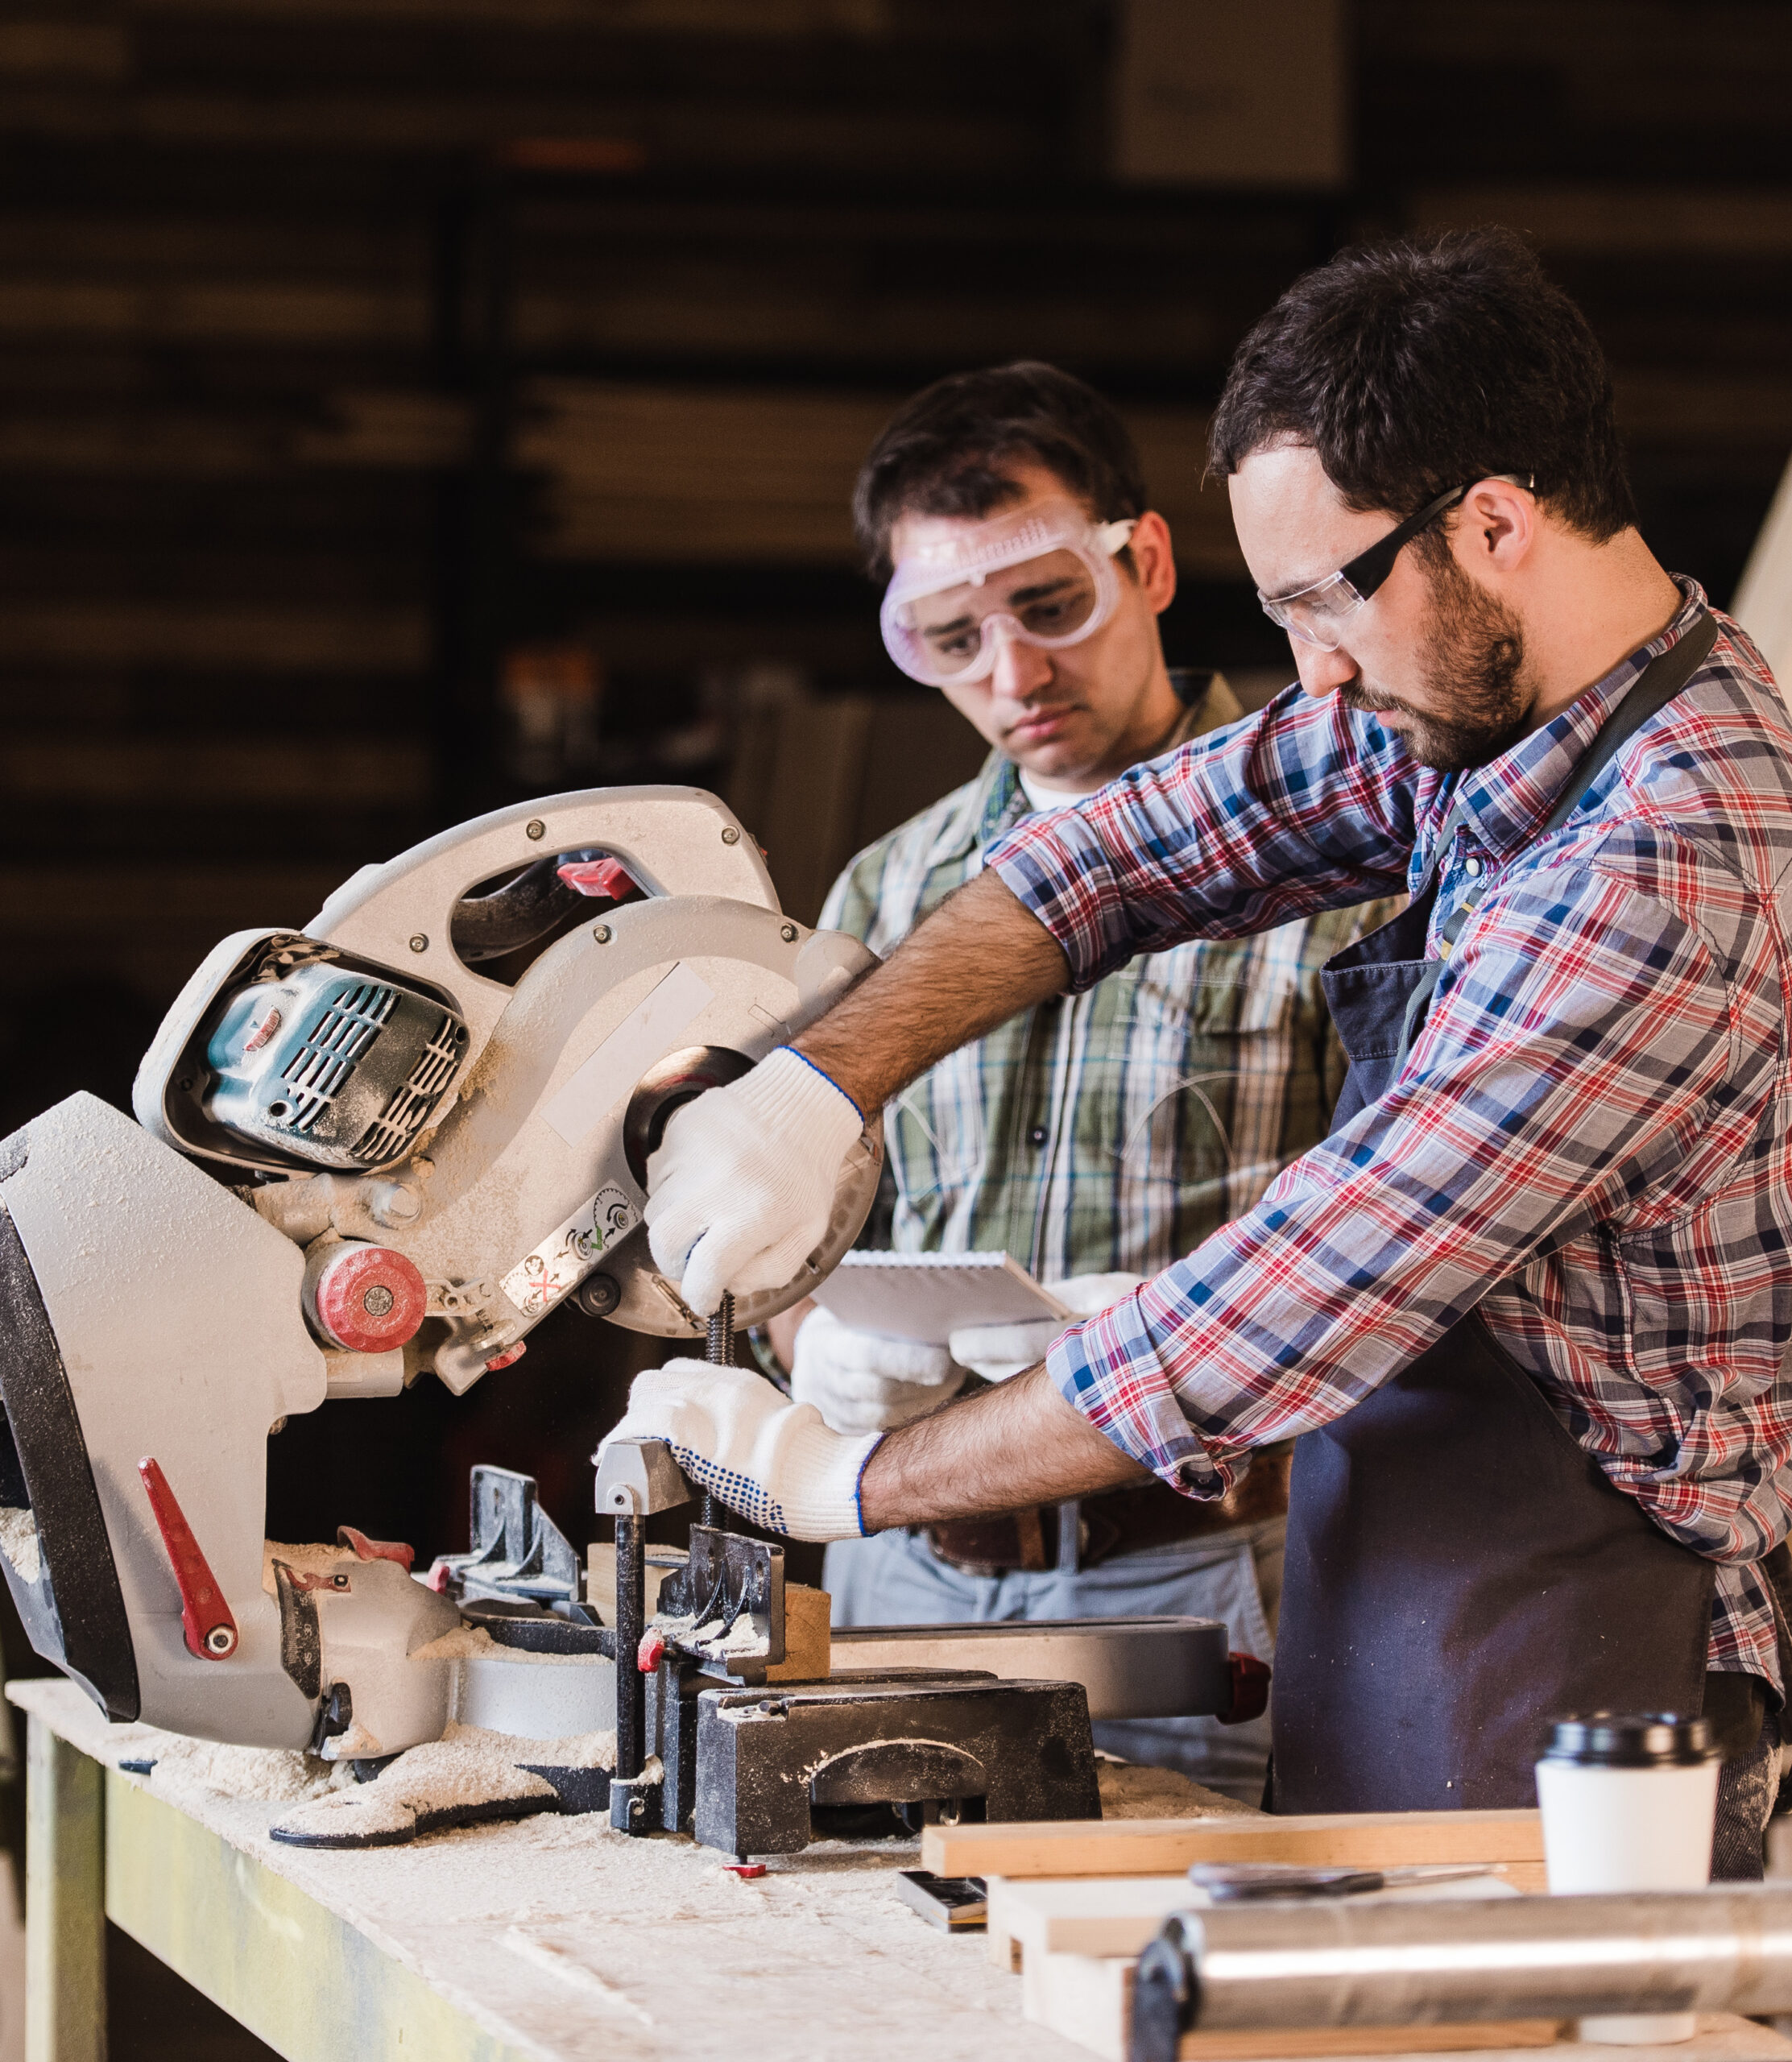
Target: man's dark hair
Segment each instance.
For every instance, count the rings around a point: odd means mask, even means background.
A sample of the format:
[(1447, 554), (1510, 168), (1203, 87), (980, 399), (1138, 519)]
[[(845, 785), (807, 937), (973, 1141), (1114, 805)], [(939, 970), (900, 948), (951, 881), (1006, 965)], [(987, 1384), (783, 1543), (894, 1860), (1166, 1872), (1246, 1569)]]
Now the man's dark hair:
[(1043, 362), (1025, 361), (942, 378), (906, 402), (881, 432), (859, 474), (852, 500), (855, 528), (871, 574), (888, 577), (890, 531), (904, 513), (983, 518), (1020, 497), (1012, 472), (1016, 462), (1036, 461), (1057, 475), (1099, 522), (1121, 520), (1144, 513), (1148, 503), (1140, 462), (1131, 437), (1112, 406), (1081, 379)]
[(1285, 441), (1310, 445), (1348, 507), (1405, 517), (1447, 490), (1496, 474), (1534, 474), (1536, 494), (1562, 522), (1595, 540), (1604, 540), (1636, 522), (1606, 362), (1584, 317), (1513, 232), (1490, 227), (1347, 250), (1297, 280), (1246, 337), (1235, 356), (1210, 433), (1211, 470), (1228, 476), (1254, 451)]

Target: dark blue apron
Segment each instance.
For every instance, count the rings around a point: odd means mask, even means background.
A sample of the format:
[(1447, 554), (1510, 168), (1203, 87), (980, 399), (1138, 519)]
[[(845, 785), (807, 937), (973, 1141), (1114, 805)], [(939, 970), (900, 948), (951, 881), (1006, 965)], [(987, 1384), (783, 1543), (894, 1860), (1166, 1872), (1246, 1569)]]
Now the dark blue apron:
[[(1295, 1448), (1273, 1704), (1274, 1809), (1285, 1813), (1533, 1806), (1533, 1766), (1553, 1717), (1587, 1709), (1701, 1711), (1715, 1571), (1711, 1563), (1659, 1531), (1564, 1429), (1534, 1382), (1472, 1314), (1334, 1423), (1299, 1438)], [(1330, 962), (1322, 975), (1328, 1004), (1351, 1066), (1334, 1124), (1384, 1095), (1404, 1068), (1443, 963), (1425, 956), (1438, 871), (1459, 818), (1452, 813), (1409, 909)], [(1592, 742), (1545, 828), (1566, 819), (1629, 735), (1682, 688), (1715, 642), (1715, 623), (1706, 615), (1645, 670)], [(1447, 952), (1485, 884), (1480, 882), (1439, 933)]]

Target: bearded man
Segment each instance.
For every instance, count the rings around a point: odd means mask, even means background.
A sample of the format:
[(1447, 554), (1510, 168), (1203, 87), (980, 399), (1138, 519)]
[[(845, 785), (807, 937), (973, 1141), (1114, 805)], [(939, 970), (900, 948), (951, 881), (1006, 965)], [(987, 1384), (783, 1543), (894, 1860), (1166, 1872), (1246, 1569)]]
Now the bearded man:
[(1274, 1704), (1274, 1802), (1292, 1811), (1526, 1806), (1549, 1721), (1589, 1710), (1703, 1715), (1722, 1760), (1714, 1873), (1760, 1877), (1787, 1671), (1779, 1640), (1792, 1494), (1792, 726), (1747, 634), (1655, 560), (1636, 527), (1605, 362), (1583, 318), (1516, 236), (1487, 230), (1348, 252), (1294, 284), (1240, 347), (1215, 420), (1211, 449), (1264, 608), (1291, 635), (1300, 682), (1255, 718), (1008, 834), (980, 873), (795, 1044), (675, 1120), (650, 1206), (653, 1250), (699, 1310), (726, 1288), (776, 1281), (776, 1244), (801, 1253), (862, 1119), (945, 1053), (1023, 1008), (1190, 937), (1231, 937), (1406, 886), (1409, 909), (1326, 969), (1332, 1013), (1353, 1065), (1330, 1136), (1193, 1253), (1058, 1338), (1037, 1368), (881, 1437), (830, 1435), (755, 1376), (681, 1362), (639, 1379), (625, 1429), (669, 1439), (686, 1469), (772, 1497), (791, 1531), (841, 1536), (1075, 1494), (1153, 1473), (1197, 1500), (1222, 1496), (1264, 1445), (1297, 1434)]

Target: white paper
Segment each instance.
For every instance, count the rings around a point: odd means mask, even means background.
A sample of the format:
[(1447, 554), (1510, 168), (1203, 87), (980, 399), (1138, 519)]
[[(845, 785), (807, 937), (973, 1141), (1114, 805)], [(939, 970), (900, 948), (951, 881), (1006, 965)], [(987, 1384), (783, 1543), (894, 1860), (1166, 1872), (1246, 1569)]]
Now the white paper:
[(938, 1345), (946, 1344), (952, 1331), (963, 1326), (1024, 1322), (1049, 1318), (1070, 1322), (1070, 1312), (1005, 1253), (915, 1253), (851, 1252), (814, 1292), (816, 1300), (843, 1322), (860, 1330)]

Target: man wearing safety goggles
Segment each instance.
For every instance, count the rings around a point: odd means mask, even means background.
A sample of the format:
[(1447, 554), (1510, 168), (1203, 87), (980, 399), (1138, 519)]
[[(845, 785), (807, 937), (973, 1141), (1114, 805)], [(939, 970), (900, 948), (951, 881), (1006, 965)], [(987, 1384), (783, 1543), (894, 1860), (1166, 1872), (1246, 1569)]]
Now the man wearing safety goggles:
[[(890, 654), (911, 677), (943, 691), (993, 748), (980, 774), (856, 858), (833, 890), (822, 919), (888, 954), (926, 911), (977, 874), (984, 844), (1037, 813), (1069, 805), (1132, 766), (1240, 717), (1223, 678), (1166, 669), (1157, 625), (1176, 584), (1168, 526), (1149, 507), (1131, 441), (1116, 413), (1085, 384), (1045, 365), (1020, 365), (953, 377), (917, 395), (892, 420), (863, 466), (855, 507), (867, 561), (888, 583), (880, 617)], [(887, 1191), (866, 1241), (908, 1251), (1008, 1250), (1075, 1311), (1098, 1310), (1251, 1205), (1282, 1166), (1319, 1138), (1343, 1066), (1318, 995), (1318, 968), (1360, 928), (1356, 913), (1339, 912), (1244, 941), (1193, 942), (1019, 1015), (924, 1074), (886, 1110)], [(1268, 1652), (1286, 1509), (1285, 1451), (1216, 1503), (1200, 1505), (1157, 1483), (830, 1547), (826, 1580), (844, 1625), (1183, 1613), (1225, 1620), (1239, 1648)], [(972, 1376), (995, 1381), (1039, 1360), (1058, 1323), (962, 1329), (941, 1348), (866, 1334), (807, 1304), (767, 1328), (798, 1398), (842, 1434), (881, 1432), (939, 1407)], [(1170, 1766), (1252, 1803), (1261, 1795), (1268, 1720), (1227, 1727), (1195, 1716), (1101, 1729), (1103, 1744), (1132, 1758)]]
[(1132, 771), (1083, 804), (1019, 824), (989, 851), (986, 868), (789, 1049), (674, 1118), (648, 1208), (655, 1255), (686, 1283), (752, 1286), (819, 1225), (863, 1111), (1012, 1012), (1193, 937), (1230, 938), (1404, 885), (1409, 908), (1333, 961), (1326, 984), (1352, 1067), (1330, 1135), (1191, 1253), (1053, 1341), (1043, 1365), (884, 1435), (842, 1437), (751, 1373), (682, 1363), (638, 1379), (625, 1427), (671, 1439), (686, 1471), (772, 1498), (786, 1530), (838, 1537), (1078, 1494), (1151, 1473), (1198, 1501), (1225, 1494), (1264, 1446), (1297, 1433), (1273, 1707), (1276, 1808), (1298, 1811), (1527, 1806), (1549, 1721), (1595, 1709), (1703, 1714), (1722, 1758), (1713, 1869), (1720, 1878), (1758, 1877), (1778, 1766), (1792, 1504), (1792, 723), (1748, 636), (1654, 559), (1637, 528), (1606, 366), (1584, 319), (1517, 237), (1492, 230), (1346, 253), (1293, 285), (1240, 346), (1215, 418), (1211, 447), (1257, 586), (1294, 631), (1300, 681), (1251, 720)]

